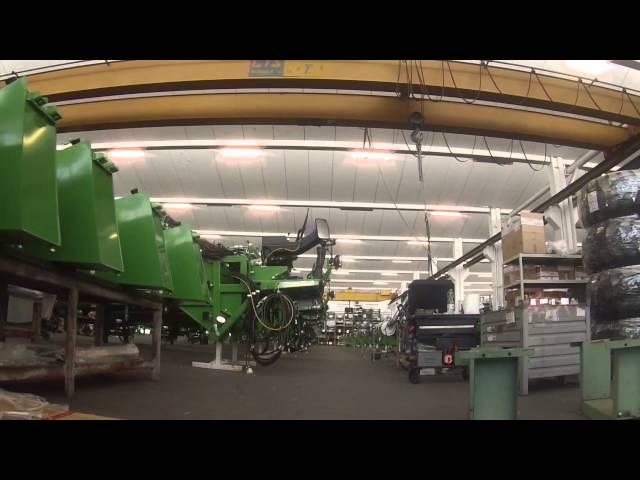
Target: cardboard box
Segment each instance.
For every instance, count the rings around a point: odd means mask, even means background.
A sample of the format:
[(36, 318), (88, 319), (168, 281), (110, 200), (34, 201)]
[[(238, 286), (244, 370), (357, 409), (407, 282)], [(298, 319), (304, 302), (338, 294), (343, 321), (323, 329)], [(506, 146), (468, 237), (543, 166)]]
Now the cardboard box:
[(522, 213), (521, 215), (512, 217), (508, 219), (503, 223), (502, 232), (502, 240), (503, 258), (507, 260), (516, 256), (521, 253), (545, 254), (546, 250), (545, 242), (544, 219), (543, 214), (537, 213)]

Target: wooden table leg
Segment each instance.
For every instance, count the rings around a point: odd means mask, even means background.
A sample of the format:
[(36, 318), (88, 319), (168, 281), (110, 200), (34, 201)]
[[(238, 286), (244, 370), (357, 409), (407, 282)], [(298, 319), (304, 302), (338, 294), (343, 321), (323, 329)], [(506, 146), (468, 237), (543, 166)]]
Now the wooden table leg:
[(158, 309), (153, 312), (152, 348), (152, 364), (153, 362), (152, 378), (155, 380), (159, 379), (160, 369), (161, 348), (162, 326), (162, 309)]
[(105, 324), (105, 308), (104, 304), (96, 304), (96, 314), (94, 326), (94, 345), (99, 346), (103, 345), (104, 330)]
[(32, 343), (38, 343), (41, 339), (42, 312), (42, 303), (36, 300), (33, 305), (32, 330), (32, 337), (31, 339)]
[(9, 303), (8, 284), (0, 281), (0, 341), (4, 342), (6, 338), (5, 334), (5, 330), (7, 322), (8, 310)]
[(78, 290), (74, 288), (68, 292), (66, 326), (65, 359), (65, 364), (64, 368), (65, 374), (65, 392), (68, 397), (72, 397), (75, 392), (75, 366), (76, 348), (77, 326), (78, 296)]

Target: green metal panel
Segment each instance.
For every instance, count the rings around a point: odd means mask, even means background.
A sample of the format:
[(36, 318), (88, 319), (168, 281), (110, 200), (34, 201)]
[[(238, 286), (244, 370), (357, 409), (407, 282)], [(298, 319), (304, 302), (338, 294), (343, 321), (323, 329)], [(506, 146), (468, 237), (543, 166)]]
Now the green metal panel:
[(24, 252), (52, 261), (72, 264), (86, 269), (123, 271), (123, 261), (116, 219), (112, 174), (118, 171), (117, 167), (106, 159), (104, 155), (93, 152), (89, 141), (82, 141), (57, 153), (56, 161), (62, 243), (59, 247), (51, 248), (44, 246), (25, 247)]
[(517, 416), (518, 382), (519, 362), (524, 361), (527, 355), (526, 351), (521, 349), (487, 349), (480, 348), (467, 351), (457, 352), (456, 357), (457, 363), (461, 365), (469, 364), (469, 404), (470, 418), (474, 420), (515, 420)]
[(610, 352), (605, 341), (595, 341), (581, 343), (581, 358), (580, 381), (583, 401), (602, 399), (610, 397), (611, 375), (611, 357)]
[(581, 386), (583, 402), (582, 407), (583, 414), (592, 419), (627, 419), (640, 417), (640, 340), (636, 339), (626, 340), (600, 340), (583, 343), (581, 347)]
[(164, 231), (167, 255), (169, 260), (174, 290), (167, 293), (166, 297), (186, 301), (209, 303), (210, 301), (203, 261), (198, 241), (199, 237), (192, 232), (191, 228), (185, 225), (181, 225)]
[(58, 215), (58, 200), (56, 176), (56, 123), (61, 117), (54, 107), (45, 106), (46, 98), (27, 91), (25, 79), (19, 79), (0, 90), (0, 236), (6, 241), (21, 243), (40, 242), (49, 245), (60, 246), (61, 236)]
[(161, 290), (173, 290), (170, 267), (166, 252), (160, 207), (152, 204), (146, 194), (137, 193), (115, 200), (116, 215), (123, 259), (124, 269), (123, 273), (103, 272), (97, 272), (96, 276), (117, 284), (146, 289)]
[(613, 375), (612, 388), (612, 394), (614, 402), (614, 408), (615, 412), (618, 417), (640, 417), (640, 347), (634, 347), (616, 349), (612, 350)]

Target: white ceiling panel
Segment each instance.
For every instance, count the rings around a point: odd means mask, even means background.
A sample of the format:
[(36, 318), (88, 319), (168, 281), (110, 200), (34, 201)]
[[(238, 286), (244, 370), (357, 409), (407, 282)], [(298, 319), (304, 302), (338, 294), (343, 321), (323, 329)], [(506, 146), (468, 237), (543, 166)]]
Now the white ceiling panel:
[(286, 183), (287, 193), (287, 199), (309, 199), (310, 186), (309, 167), (309, 155), (307, 151), (291, 150), (284, 151), (285, 167), (283, 179)]

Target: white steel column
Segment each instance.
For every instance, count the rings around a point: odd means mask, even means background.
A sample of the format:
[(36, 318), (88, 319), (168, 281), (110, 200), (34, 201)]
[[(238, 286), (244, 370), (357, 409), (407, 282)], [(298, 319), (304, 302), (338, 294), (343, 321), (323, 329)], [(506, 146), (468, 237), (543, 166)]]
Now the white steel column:
[[(572, 199), (568, 198), (557, 205), (551, 207), (545, 212), (545, 216), (554, 230), (554, 240), (565, 240), (568, 248), (569, 252), (575, 252), (577, 245), (577, 237), (575, 225), (577, 216), (573, 206)], [(552, 157), (548, 172), (551, 196), (555, 194), (567, 186), (565, 162), (559, 157)]]
[[(502, 242), (496, 242), (496, 243), (484, 249), (484, 255), (488, 258), (491, 263), (492, 283), (492, 300), (493, 308), (503, 307), (504, 303), (503, 276), (503, 265)], [(497, 233), (501, 232), (501, 219), (500, 208), (491, 208), (489, 218), (489, 231), (491, 236)]]
[[(456, 312), (459, 312), (464, 302), (464, 283), (469, 274), (469, 270), (464, 268), (463, 265), (457, 265), (452, 272), (452, 277), (454, 281), (455, 290)], [(461, 238), (455, 238), (453, 244), (453, 258), (460, 258), (463, 254), (463, 243)]]

